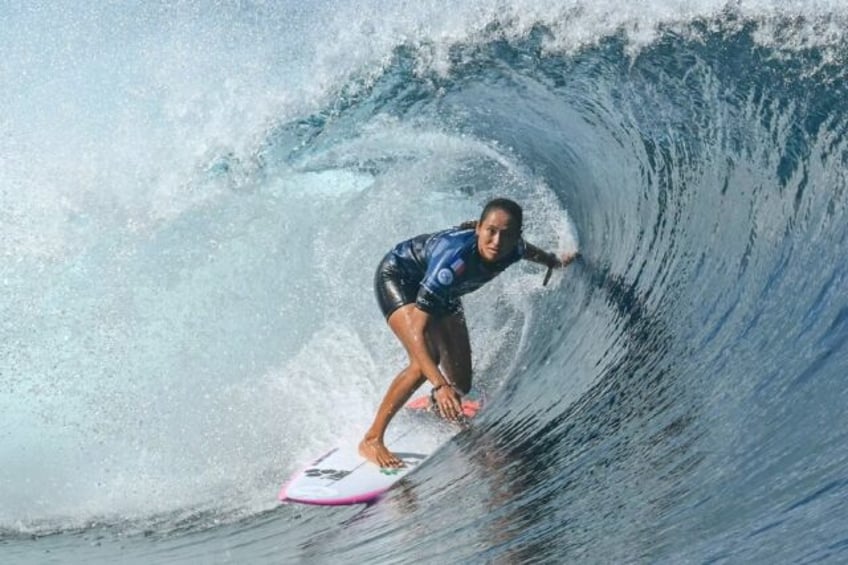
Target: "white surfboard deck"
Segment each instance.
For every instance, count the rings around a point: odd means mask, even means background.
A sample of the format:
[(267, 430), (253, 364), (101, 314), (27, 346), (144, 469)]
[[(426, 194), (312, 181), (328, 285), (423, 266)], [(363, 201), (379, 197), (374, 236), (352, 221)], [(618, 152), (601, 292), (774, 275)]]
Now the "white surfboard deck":
[(320, 505), (347, 505), (372, 502), (378, 498), (397, 482), (430, 456), (433, 450), (432, 445), (436, 443), (432, 437), (413, 430), (387, 443), (387, 447), (397, 456), (404, 461), (405, 466), (400, 468), (382, 468), (358, 455), (358, 445), (346, 445), (334, 448), (314, 461), (311, 465), (296, 474), (292, 478), (282, 489), (279, 496), (280, 501)]
[[(421, 425), (410, 424), (409, 428), (397, 430), (395, 437), (385, 442), (389, 450), (404, 461), (405, 466), (400, 468), (382, 468), (360, 456), (357, 444), (349, 444), (337, 447), (320, 456), (308, 466), (294, 475), (282, 488), (278, 497), (280, 501), (319, 505), (348, 505), (373, 502), (430, 456), (441, 444), (460, 429), (456, 427), (451, 434), (441, 434), (441, 440)], [(417, 399), (410, 403), (412, 412), (423, 413), (422, 408), (427, 404)], [(482, 404), (479, 400), (473, 410), (474, 415)]]

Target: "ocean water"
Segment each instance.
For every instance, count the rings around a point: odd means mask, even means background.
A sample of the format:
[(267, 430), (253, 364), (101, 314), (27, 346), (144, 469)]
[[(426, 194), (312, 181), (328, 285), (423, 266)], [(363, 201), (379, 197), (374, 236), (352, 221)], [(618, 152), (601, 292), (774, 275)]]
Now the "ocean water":
[[(848, 262), (848, 81), (848, 10), (842, 1), (655, 1), (639, 6), (616, 2), (475, 0), (451, 6), (438, 2), (228, 3), (0, 2), (0, 462), (0, 563), (840, 563), (848, 561), (845, 503), (848, 496)], [(501, 194), (525, 206), (527, 239), (549, 249), (582, 251), (583, 258), (543, 286), (540, 268), (522, 263), (466, 299), (477, 383), (491, 398), (480, 418), (376, 505), (333, 509), (278, 505), (275, 494), (286, 477), (330, 444), (358, 440), (404, 357), (375, 305), (370, 278), (382, 254), (398, 240), (475, 217), (484, 201)]]

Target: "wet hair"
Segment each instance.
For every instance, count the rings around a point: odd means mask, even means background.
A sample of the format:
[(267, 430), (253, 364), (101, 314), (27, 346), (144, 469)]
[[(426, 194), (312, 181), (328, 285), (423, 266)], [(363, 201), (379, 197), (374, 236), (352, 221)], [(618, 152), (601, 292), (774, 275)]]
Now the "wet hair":
[(475, 229), (477, 225), (483, 222), (488, 214), (494, 210), (501, 210), (507, 213), (517, 222), (519, 233), (522, 231), (523, 219), (523, 211), (520, 205), (510, 199), (504, 198), (497, 198), (488, 202), (484, 207), (479, 220), (472, 220), (464, 221), (456, 227), (459, 229)]
[(522, 233), (523, 219), (523, 211), (520, 205), (511, 199), (503, 198), (495, 198), (487, 203), (484, 207), (479, 220), (481, 224), (491, 212), (497, 210), (501, 210), (507, 213), (516, 222), (519, 233)]

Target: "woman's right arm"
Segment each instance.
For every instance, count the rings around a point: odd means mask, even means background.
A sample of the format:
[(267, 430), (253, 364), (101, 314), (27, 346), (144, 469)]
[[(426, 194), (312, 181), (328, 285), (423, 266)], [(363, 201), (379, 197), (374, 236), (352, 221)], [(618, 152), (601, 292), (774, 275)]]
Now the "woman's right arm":
[(407, 345), (410, 355), (418, 365), (424, 375), (436, 391), (435, 397), (438, 407), (445, 418), (452, 420), (458, 419), (462, 413), (460, 399), (451, 382), (442, 374), (428, 349), (426, 335), (427, 328), (433, 316), (417, 307), (413, 307), (410, 312), (412, 325)]

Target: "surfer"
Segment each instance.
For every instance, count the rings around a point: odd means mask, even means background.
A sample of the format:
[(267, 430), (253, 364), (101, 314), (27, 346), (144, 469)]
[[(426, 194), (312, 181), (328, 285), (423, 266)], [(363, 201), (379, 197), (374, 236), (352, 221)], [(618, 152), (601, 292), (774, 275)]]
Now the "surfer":
[(430, 234), (421, 235), (397, 244), (381, 261), (375, 275), (375, 293), (388, 324), (408, 353), (408, 364), (393, 380), (380, 405), (374, 420), (359, 446), (360, 455), (382, 467), (401, 467), (404, 463), (389, 451), (384, 442), (384, 434), (391, 419), (417, 388), (428, 380), (432, 386), (432, 396), (442, 416), (451, 421), (458, 421), (462, 415), (460, 395), (470, 392), (472, 376), (470, 343), (460, 297), (481, 287), (518, 260), (525, 259), (549, 267), (543, 284), (548, 282), (552, 269), (566, 266), (578, 256), (577, 252), (561, 256), (543, 251), (522, 239), (523, 210), (515, 201), (499, 197), (486, 204), (478, 221), (467, 222), (457, 227)]

